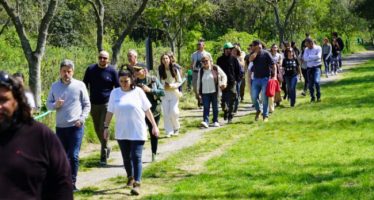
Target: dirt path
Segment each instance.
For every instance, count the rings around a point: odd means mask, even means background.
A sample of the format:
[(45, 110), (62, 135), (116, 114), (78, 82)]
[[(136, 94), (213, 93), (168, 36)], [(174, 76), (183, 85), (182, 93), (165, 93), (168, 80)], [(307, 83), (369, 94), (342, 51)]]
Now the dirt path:
[[(111, 158), (107, 167), (93, 168), (89, 171), (85, 172), (79, 172), (77, 186), (80, 188), (98, 185), (101, 181), (120, 175), (125, 176), (125, 171), (123, 167), (122, 159), (120, 152), (116, 151), (111, 154)], [(182, 134), (177, 137), (170, 139), (166, 139), (167, 141), (160, 144), (159, 143), (157, 160), (160, 161), (165, 159), (174, 153), (184, 148), (194, 145), (202, 137), (205, 132), (216, 128), (211, 128), (207, 129), (197, 129), (184, 134)], [(343, 59), (343, 69), (347, 69), (352, 66), (363, 63), (369, 59), (374, 57), (374, 51), (365, 51), (367, 52), (358, 53), (348, 56)], [(246, 99), (248, 100), (241, 104), (239, 108), (238, 113), (234, 118), (234, 122), (239, 117), (246, 115), (254, 111), (249, 103), (247, 94)], [(181, 118), (202, 118), (202, 109), (196, 109), (194, 110), (187, 110), (181, 111)], [(151, 158), (151, 151), (148, 144), (143, 153), (143, 157), (144, 167), (146, 167), (150, 164)], [(322, 75), (322, 82), (328, 82), (336, 80), (341, 76), (338, 75), (336, 76), (331, 76), (328, 78)], [(208, 159), (221, 153), (219, 152), (212, 152), (212, 155), (205, 155)], [(220, 124), (224, 126), (227, 124), (221, 119)]]

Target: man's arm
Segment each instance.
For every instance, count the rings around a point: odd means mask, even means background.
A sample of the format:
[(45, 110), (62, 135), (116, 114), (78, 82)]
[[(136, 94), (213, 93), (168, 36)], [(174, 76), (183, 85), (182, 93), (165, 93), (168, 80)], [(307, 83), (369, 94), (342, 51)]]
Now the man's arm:
[(164, 90), (164, 88), (160, 81), (155, 77), (154, 76), (156, 87), (157, 88), (153, 88), (151, 91), (153, 94), (154, 95), (158, 97), (164, 96), (165, 95)]
[(321, 48), (315, 48), (315, 53), (314, 51), (312, 55), (312, 51), (305, 50), (303, 58), (303, 60), (308, 62), (311, 61), (316, 61), (321, 60), (322, 56), (322, 53)]

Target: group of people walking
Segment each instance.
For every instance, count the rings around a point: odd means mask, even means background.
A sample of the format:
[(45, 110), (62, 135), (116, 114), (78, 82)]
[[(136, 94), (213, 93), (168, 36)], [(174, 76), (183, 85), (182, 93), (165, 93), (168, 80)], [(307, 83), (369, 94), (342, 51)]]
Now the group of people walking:
[[(131, 194), (139, 195), (142, 172), (142, 152), (149, 133), (152, 153), (152, 161), (156, 161), (158, 142), (160, 132), (158, 127), (162, 112), (166, 137), (177, 136), (180, 130), (179, 115), (179, 100), (182, 94), (180, 88), (183, 82), (181, 68), (175, 61), (173, 53), (165, 53), (161, 55), (157, 75), (151, 75), (145, 64), (137, 62), (138, 53), (134, 50), (129, 50), (127, 57), (129, 62), (117, 70), (109, 64), (109, 52), (101, 51), (98, 55), (98, 62), (89, 66), (86, 70), (82, 81), (73, 78), (75, 66), (73, 61), (66, 59), (61, 62), (59, 68), (59, 80), (53, 83), (50, 89), (46, 104), (48, 109), (56, 111), (56, 137), (48, 128), (32, 119), (30, 103), (27, 101), (23, 84), (19, 80), (5, 72), (0, 72), (0, 129), (2, 133), (0, 137), (1, 153), (3, 157), (9, 158), (5, 165), (1, 165), (0, 171), (8, 176), (0, 175), (0, 184), (7, 186), (0, 188), (1, 194), (7, 190), (17, 195), (12, 197), (26, 199), (32, 196), (42, 195), (47, 197), (55, 195), (56, 199), (72, 199), (72, 193), (66, 191), (77, 191), (76, 183), (79, 164), (79, 154), (84, 132), (84, 125), (87, 118), (91, 113), (95, 131), (100, 142), (100, 164), (106, 167), (111, 151), (109, 144), (110, 127), (113, 117), (115, 117), (114, 136), (118, 143), (127, 175), (127, 186), (131, 188)], [(302, 73), (310, 91), (311, 102), (321, 101), (320, 81), (322, 57), (326, 68), (325, 73), (334, 72), (341, 67), (341, 52), (344, 45), (334, 32), (334, 41), (332, 47), (326, 38), (322, 49), (308, 36), (304, 41), (300, 52), (294, 43), (284, 43), (283, 52), (279, 51), (277, 45), (273, 44), (268, 52), (261, 40), (254, 40), (248, 47), (248, 53), (241, 51), (240, 44), (224, 43), (222, 55), (214, 62), (210, 53), (206, 51), (204, 39), (197, 42), (197, 51), (191, 55), (191, 65), (193, 90), (199, 107), (203, 106), (203, 120), (200, 125), (204, 128), (221, 126), (218, 119), (219, 101), (227, 123), (231, 123), (240, 103), (244, 97), (244, 87), (248, 86), (251, 100), (256, 111), (255, 120), (259, 120), (261, 115), (264, 122), (268, 121), (269, 115), (283, 99), (289, 99), (291, 108), (296, 105), (296, 83)], [(23, 170), (27, 171), (26, 180), (15, 182), (12, 177), (16, 173), (18, 181), (22, 179)], [(39, 160), (40, 167), (31, 166), (34, 159)], [(213, 111), (213, 120), (209, 119), (210, 107)], [(20, 157), (14, 158), (8, 156), (13, 153)], [(31, 135), (26, 134), (29, 130), (33, 130)], [(24, 138), (14, 137), (16, 133)], [(281, 88), (285, 93), (282, 99)], [(36, 170), (44, 171), (42, 173), (33, 172)], [(11, 169), (6, 166), (17, 166)], [(61, 153), (63, 148), (67, 154)], [(32, 141), (33, 145), (25, 144)]]

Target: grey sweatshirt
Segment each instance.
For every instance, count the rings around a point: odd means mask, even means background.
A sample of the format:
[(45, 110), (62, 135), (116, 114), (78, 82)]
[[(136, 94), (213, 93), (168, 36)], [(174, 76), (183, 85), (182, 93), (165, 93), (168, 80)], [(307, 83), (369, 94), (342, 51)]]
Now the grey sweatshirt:
[[(87, 90), (85, 84), (81, 81), (72, 78), (70, 84), (65, 84), (60, 80), (53, 83), (50, 90), (47, 101), (47, 108), (50, 110), (56, 110), (56, 127), (63, 128), (70, 127), (74, 126), (75, 122), (79, 119), (83, 124), (88, 115), (90, 111), (91, 107)], [(59, 98), (64, 99), (64, 103), (61, 108), (56, 109), (55, 104)]]

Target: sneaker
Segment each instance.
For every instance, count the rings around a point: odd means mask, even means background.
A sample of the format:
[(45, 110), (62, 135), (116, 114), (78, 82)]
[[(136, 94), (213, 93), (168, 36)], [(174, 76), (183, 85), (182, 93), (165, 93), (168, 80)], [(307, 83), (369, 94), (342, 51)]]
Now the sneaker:
[(204, 121), (202, 121), (201, 124), (202, 127), (207, 128), (209, 127), (208, 123), (207, 123)]
[(178, 129), (174, 130), (173, 136), (174, 135), (175, 136), (179, 135), (179, 129)]
[(156, 161), (156, 153), (152, 153), (152, 162)]
[(133, 187), (130, 192), (132, 196), (133, 195), (139, 195), (140, 193), (140, 183), (138, 182), (134, 182)]
[(263, 117), (263, 122), (268, 122), (268, 117)]
[(261, 111), (258, 111), (256, 112), (255, 121), (258, 121), (259, 119), (259, 117), (261, 113)]
[(304, 90), (301, 94), (302, 96), (306, 96), (306, 92)]
[(105, 159), (101, 159), (99, 164), (101, 165), (99, 166), (105, 167), (103, 166), (107, 166), (107, 160)]
[(309, 102), (315, 102), (315, 98), (311, 98), (311, 101)]
[(75, 186), (77, 185), (73, 184), (73, 192), (76, 193), (74, 192), (79, 192), (79, 189)]
[(321, 102), (321, 99), (319, 98), (317, 98), (317, 102)]
[(214, 122), (213, 127), (220, 127), (220, 126), (219, 122)]
[(228, 124), (231, 124), (232, 122), (232, 118), (228, 119)]
[(128, 177), (128, 181), (127, 182), (126, 187), (132, 187), (134, 185), (135, 181), (134, 177)]
[(170, 134), (166, 134), (166, 138), (170, 138), (172, 135), (172, 133), (168, 133)]

